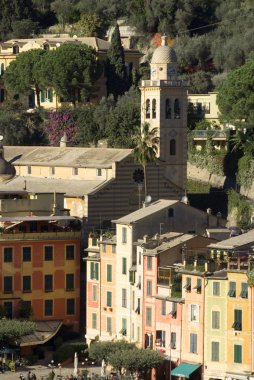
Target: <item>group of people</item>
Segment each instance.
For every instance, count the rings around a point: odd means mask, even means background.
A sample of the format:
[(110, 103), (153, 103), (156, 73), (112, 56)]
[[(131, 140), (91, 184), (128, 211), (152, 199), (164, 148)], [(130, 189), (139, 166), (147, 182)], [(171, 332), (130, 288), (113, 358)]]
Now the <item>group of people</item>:
[[(35, 373), (31, 373), (31, 371), (29, 371), (27, 375), (27, 378), (26, 379), (29, 380), (37, 380), (37, 378)], [(25, 380), (25, 377), (21, 374), (20, 376), (20, 380)]]

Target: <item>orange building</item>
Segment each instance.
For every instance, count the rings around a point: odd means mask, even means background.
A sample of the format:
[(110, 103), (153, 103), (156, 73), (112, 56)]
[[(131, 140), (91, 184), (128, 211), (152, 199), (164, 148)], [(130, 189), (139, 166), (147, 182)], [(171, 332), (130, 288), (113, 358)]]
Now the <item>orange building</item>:
[(20, 216), (18, 217), (0, 217), (1, 228), (0, 237), (0, 303), (3, 307), (8, 318), (20, 318), (23, 309), (32, 309), (34, 321), (58, 321), (71, 327), (73, 331), (79, 331), (80, 311), (80, 233), (76, 218), (67, 216)]

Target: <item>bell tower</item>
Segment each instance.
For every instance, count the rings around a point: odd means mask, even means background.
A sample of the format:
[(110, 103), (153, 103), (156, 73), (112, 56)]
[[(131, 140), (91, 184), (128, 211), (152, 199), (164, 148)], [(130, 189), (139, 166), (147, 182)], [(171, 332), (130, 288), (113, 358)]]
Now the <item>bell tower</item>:
[(141, 123), (148, 122), (151, 128), (157, 127), (160, 140), (158, 154), (159, 164), (162, 168), (164, 178), (182, 189), (186, 189), (187, 167), (187, 94), (188, 82), (177, 79), (177, 72), (176, 68), (177, 58), (174, 49), (167, 44), (167, 36), (162, 36), (162, 45), (155, 50), (150, 65), (150, 80), (143, 80), (140, 87), (141, 93)]

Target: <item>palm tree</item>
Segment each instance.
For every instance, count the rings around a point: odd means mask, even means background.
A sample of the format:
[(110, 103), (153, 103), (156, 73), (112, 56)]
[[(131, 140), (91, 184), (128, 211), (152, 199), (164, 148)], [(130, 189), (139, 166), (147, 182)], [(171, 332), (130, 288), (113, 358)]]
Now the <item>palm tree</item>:
[(156, 155), (158, 151), (159, 140), (158, 133), (158, 128), (154, 128), (150, 129), (149, 123), (145, 122), (141, 127), (137, 129), (137, 132), (134, 137), (134, 148), (133, 152), (135, 161), (143, 167), (144, 175), (144, 182), (145, 198), (147, 195), (147, 181), (146, 168), (147, 164), (156, 160)]

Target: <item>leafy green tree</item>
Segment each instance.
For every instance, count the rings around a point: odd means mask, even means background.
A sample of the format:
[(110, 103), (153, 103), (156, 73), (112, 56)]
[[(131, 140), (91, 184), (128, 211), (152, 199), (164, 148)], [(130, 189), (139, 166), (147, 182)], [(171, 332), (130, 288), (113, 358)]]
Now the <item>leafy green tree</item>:
[(30, 321), (21, 321), (13, 319), (12, 320), (6, 319), (1, 319), (0, 328), (0, 344), (3, 345), (10, 345), (15, 344), (20, 341), (21, 337), (27, 335), (32, 334), (35, 330), (35, 323)]
[(106, 66), (107, 84), (107, 88), (108, 94), (113, 94), (116, 98), (121, 95), (126, 91), (127, 87), (127, 75), (125, 66), (124, 51), (121, 41), (120, 35), (119, 28), (118, 24), (117, 24), (112, 35), (110, 48), (108, 49), (107, 56), (108, 60)]
[(12, 36), (16, 38), (26, 38), (37, 33), (39, 29), (38, 26), (38, 22), (36, 22), (30, 19), (23, 19), (21, 20), (17, 20), (12, 22)]
[(105, 359), (106, 363), (109, 363), (109, 356), (113, 353), (118, 353), (123, 351), (125, 352), (128, 350), (132, 350), (135, 348), (135, 344), (131, 343), (126, 342), (128, 341), (122, 340), (121, 340), (113, 342), (109, 341), (96, 342), (91, 344), (90, 346), (89, 353), (89, 357), (97, 361), (101, 361)]
[(45, 56), (46, 51), (41, 49), (34, 49), (26, 52), (22, 52), (17, 56), (16, 60), (12, 61), (6, 70), (3, 77), (6, 89), (13, 95), (19, 94), (26, 95), (31, 95), (35, 92), (37, 101), (37, 105), (40, 106), (40, 92), (41, 88), (40, 81), (40, 70), (39, 70), (41, 62)]
[(94, 122), (98, 125), (100, 138), (105, 138), (106, 136), (106, 131), (108, 123), (109, 116), (114, 109), (116, 104), (113, 95), (109, 95), (108, 97), (103, 97), (100, 101), (97, 107), (95, 107), (94, 112)]
[(33, 318), (33, 311), (32, 307), (25, 302), (23, 301), (21, 301), (20, 304), (19, 314), (19, 318), (27, 320), (29, 320)]
[(83, 146), (88, 146), (93, 145), (97, 146), (98, 140), (101, 138), (98, 124), (95, 123), (94, 116), (95, 107), (91, 105), (87, 106), (88, 107), (80, 108), (76, 109), (75, 116), (76, 133), (75, 140), (76, 145)]
[(55, 50), (48, 51), (39, 67), (41, 82), (44, 87), (53, 87), (57, 96), (61, 97), (63, 101), (70, 102), (75, 106), (77, 102), (87, 102), (92, 95), (92, 83), (97, 79), (101, 72), (99, 63), (96, 57), (95, 51), (86, 45), (68, 44), (63, 44)]
[(232, 124), (242, 128), (247, 127), (253, 127), (254, 117), (254, 59), (239, 68), (229, 73), (226, 79), (219, 88), (219, 92), (217, 97), (217, 101), (222, 118), (224, 120)]
[(146, 168), (148, 164), (156, 160), (156, 155), (158, 151), (159, 140), (158, 133), (158, 129), (156, 128), (151, 129), (149, 123), (144, 123), (141, 128), (138, 128), (134, 137), (134, 150), (133, 152), (135, 161), (143, 167), (144, 173), (144, 184), (145, 198), (147, 195), (147, 183)]
[(129, 148), (133, 147), (133, 135), (135, 134), (135, 130), (138, 125), (140, 125), (140, 97), (139, 93), (136, 88), (132, 88), (127, 92), (123, 96), (119, 97), (115, 107), (110, 113), (107, 118), (107, 125), (105, 133), (109, 146), (114, 147), (122, 147)]
[(62, 28), (62, 30), (65, 30), (66, 23), (70, 23), (74, 21), (77, 17), (75, 10), (76, 1), (74, 0), (54, 0), (51, 4), (51, 10), (55, 13), (58, 20)]
[(102, 25), (101, 21), (98, 15), (94, 14), (87, 13), (83, 13), (81, 16), (79, 21), (75, 24), (74, 29), (80, 37), (81, 36), (89, 36), (87, 37), (93, 36), (97, 36), (100, 34), (100, 30)]

